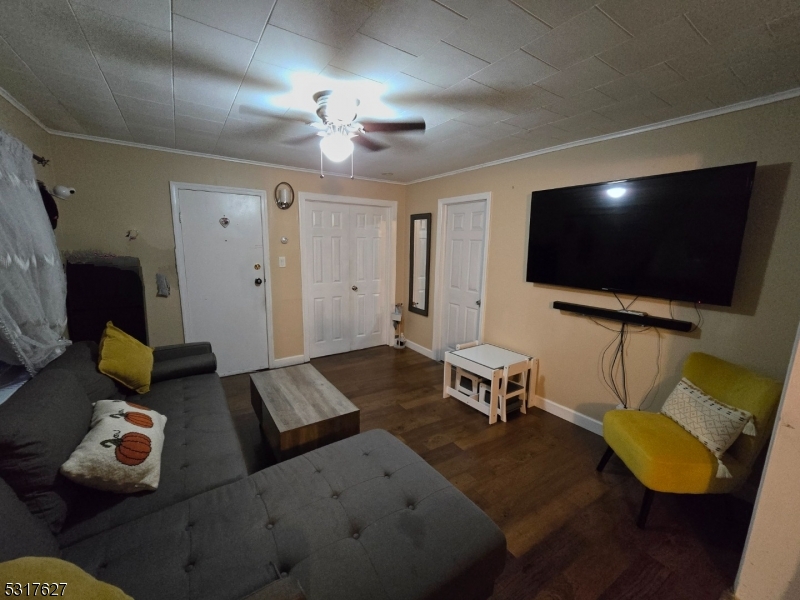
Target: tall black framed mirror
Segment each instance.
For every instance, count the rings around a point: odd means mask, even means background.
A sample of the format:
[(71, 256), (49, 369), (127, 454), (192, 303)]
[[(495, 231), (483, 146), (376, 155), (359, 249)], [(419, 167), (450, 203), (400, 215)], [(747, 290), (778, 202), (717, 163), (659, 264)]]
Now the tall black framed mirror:
[(432, 213), (410, 215), (410, 272), (409, 295), (409, 311), (428, 317), (430, 280), (431, 226)]

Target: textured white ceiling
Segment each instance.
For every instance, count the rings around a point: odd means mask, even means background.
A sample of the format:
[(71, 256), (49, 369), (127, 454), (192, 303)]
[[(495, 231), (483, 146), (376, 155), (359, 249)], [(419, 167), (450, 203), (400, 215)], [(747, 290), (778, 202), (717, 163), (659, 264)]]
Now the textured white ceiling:
[[(320, 166), (317, 142), (291, 143), (313, 131), (305, 122), (316, 120), (311, 94), (332, 85), (351, 85), (362, 99), (362, 116), (426, 119), (426, 134), (373, 134), (392, 148), (374, 154), (357, 146), (354, 172), (363, 177), (409, 181), (576, 141), (668, 120), (800, 87), (800, 0), (334, 0), (2, 0), (0, 7), (0, 86), (52, 130), (304, 168)], [(349, 162), (328, 168), (349, 173)]]

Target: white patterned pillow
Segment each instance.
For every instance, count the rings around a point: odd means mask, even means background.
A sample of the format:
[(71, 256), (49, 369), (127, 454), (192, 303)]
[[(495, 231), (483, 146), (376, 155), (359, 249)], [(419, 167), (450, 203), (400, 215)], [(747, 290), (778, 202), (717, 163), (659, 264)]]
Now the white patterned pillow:
[(95, 403), (90, 430), (60, 469), (62, 474), (77, 483), (97, 489), (120, 493), (131, 493), (156, 490), (160, 479), (161, 456), (164, 439), (164, 429), (167, 419), (164, 415), (140, 405), (120, 400), (100, 400)]
[(730, 478), (731, 474), (720, 459), (724, 453), (736, 440), (741, 433), (748, 435), (757, 435), (751, 413), (724, 404), (705, 393), (684, 377), (670, 394), (660, 412), (667, 416), (704, 444), (718, 459), (717, 478)]

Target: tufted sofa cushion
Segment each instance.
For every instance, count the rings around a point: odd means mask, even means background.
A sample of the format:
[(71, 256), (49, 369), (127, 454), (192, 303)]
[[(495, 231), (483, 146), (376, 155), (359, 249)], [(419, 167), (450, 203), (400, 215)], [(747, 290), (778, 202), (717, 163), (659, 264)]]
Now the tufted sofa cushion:
[(95, 342), (83, 341), (74, 343), (67, 347), (64, 353), (47, 365), (42, 372), (54, 369), (61, 369), (70, 371), (78, 380), (83, 387), (90, 401), (94, 401), (102, 399), (120, 399), (125, 396), (118, 390), (115, 381), (97, 370), (98, 352), (98, 346)]
[(0, 563), (26, 556), (60, 556), (60, 551), (55, 538), (45, 522), (33, 515), (10, 487), (0, 477)]
[(505, 538), (495, 524), (476, 506), (416, 454), (384, 430), (373, 430), (322, 448), (62, 549), (64, 556), (98, 578), (118, 586), (136, 598), (234, 599), (244, 597), (279, 577), (294, 576), (309, 600), (442, 599), (476, 600), (488, 597), (505, 561)]
[(33, 514), (47, 522), (53, 532), (60, 531), (69, 512), (79, 503), (80, 487), (60, 475), (59, 469), (88, 432), (91, 419), (92, 407), (82, 386), (71, 372), (59, 369), (51, 369), (38, 374), (13, 393), (0, 407), (0, 475), (26, 505)]
[(134, 397), (133, 401), (151, 408), (166, 416), (165, 439), (161, 460), (161, 476), (157, 491), (130, 495), (121, 495), (84, 488), (80, 505), (73, 509), (59, 537), (60, 545), (68, 545), (108, 529), (149, 514), (211, 489), (247, 477), (247, 472), (231, 416), (219, 377), (213, 373), (155, 383), (148, 394)]

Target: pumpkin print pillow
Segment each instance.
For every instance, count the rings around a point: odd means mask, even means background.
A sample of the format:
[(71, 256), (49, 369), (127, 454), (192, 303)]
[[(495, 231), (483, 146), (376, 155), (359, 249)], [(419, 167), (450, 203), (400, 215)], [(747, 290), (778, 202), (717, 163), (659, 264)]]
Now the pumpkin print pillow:
[(63, 475), (75, 482), (92, 488), (119, 493), (132, 493), (157, 489), (160, 477), (161, 457), (164, 439), (165, 416), (143, 406), (122, 400), (100, 400), (95, 403), (89, 432), (60, 469)]

